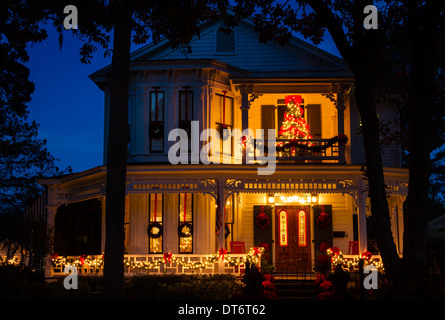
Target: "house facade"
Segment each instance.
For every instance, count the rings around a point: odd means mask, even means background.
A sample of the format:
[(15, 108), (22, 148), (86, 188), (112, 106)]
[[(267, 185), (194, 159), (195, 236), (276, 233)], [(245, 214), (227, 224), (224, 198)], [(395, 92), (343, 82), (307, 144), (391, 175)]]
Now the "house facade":
[[(251, 24), (242, 21), (230, 34), (221, 33), (219, 22), (203, 25), (200, 36), (192, 40), (189, 47), (172, 50), (168, 41), (148, 45), (132, 53), (129, 107), (129, 130), (126, 203), (125, 210), (125, 242), (127, 274), (143, 272), (239, 272), (245, 257), (256, 258), (262, 253), (261, 263), (267, 263), (278, 271), (314, 270), (319, 256), (329, 247), (336, 246), (345, 254), (357, 255), (372, 246), (366, 222), (369, 211), (369, 202), (363, 168), (365, 156), (360, 129), (360, 117), (354, 101), (354, 80), (345, 61), (297, 39), (284, 46), (271, 43), (261, 44)], [(62, 273), (63, 260), (76, 261), (84, 273), (101, 273), (101, 256), (105, 247), (105, 198), (109, 108), (110, 104), (109, 66), (89, 76), (104, 93), (104, 165), (81, 172), (42, 180), (41, 184), (47, 187), (47, 222), (54, 230), (56, 257), (48, 257), (46, 273), (48, 277)], [(407, 193), (408, 171), (401, 167), (400, 145), (384, 145), (382, 153), (394, 241), (401, 254), (403, 247), (403, 203)], [(284, 139), (280, 132), (290, 113), (290, 106), (298, 108), (298, 116), (310, 134), (303, 138)], [(399, 118), (395, 108), (387, 105), (378, 105), (379, 120), (390, 122)]]

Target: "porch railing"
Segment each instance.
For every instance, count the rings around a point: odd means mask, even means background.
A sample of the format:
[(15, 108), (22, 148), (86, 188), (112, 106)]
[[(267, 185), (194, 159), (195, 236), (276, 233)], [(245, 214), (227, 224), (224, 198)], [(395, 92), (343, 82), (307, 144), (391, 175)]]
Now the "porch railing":
[[(126, 254), (124, 257), (125, 264), (124, 269), (125, 276), (129, 276), (149, 274), (213, 274), (219, 273), (239, 275), (245, 270), (245, 263), (241, 261), (248, 255), (246, 254), (229, 254), (230, 261), (240, 260), (241, 262), (236, 264), (230, 263), (229, 259), (225, 259), (222, 265), (219, 258), (215, 260), (215, 255), (207, 254), (176, 254), (171, 262), (165, 260), (164, 254)], [(65, 270), (65, 266), (74, 265), (78, 275), (85, 276), (99, 276), (103, 274), (103, 259), (101, 255), (93, 255), (85, 257), (73, 256), (68, 256), (61, 258), (53, 259), (52, 272), (52, 276), (66, 276), (70, 270)], [(159, 263), (159, 261), (164, 261), (164, 263)], [(219, 269), (223, 265), (223, 270)]]
[[(275, 154), (277, 162), (296, 162), (296, 163), (329, 161), (330, 162), (344, 162), (344, 146), (338, 144), (338, 142), (331, 138), (332, 139), (296, 139), (292, 140), (288, 139), (276, 139), (276, 154)], [(267, 160), (271, 155), (271, 151), (268, 146), (272, 142), (268, 139), (255, 139), (252, 144), (253, 148), (253, 154), (256, 161)]]

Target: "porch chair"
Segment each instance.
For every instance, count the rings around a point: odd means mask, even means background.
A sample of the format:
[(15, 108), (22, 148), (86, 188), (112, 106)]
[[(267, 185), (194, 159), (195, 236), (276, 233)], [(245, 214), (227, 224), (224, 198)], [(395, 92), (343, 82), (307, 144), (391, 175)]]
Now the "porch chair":
[(354, 254), (352, 255), (356, 254), (360, 254), (359, 253), (358, 241), (349, 241), (349, 253), (347, 254)]
[(234, 254), (245, 254), (245, 246), (244, 241), (231, 241), (230, 243), (231, 253)]

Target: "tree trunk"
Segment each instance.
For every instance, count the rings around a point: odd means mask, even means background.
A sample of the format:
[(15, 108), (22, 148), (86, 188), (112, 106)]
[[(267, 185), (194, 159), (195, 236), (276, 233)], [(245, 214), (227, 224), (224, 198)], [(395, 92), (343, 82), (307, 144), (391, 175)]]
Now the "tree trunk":
[(408, 30), (410, 46), (411, 77), (408, 106), (410, 122), (409, 130), (409, 181), (407, 203), (405, 215), (404, 244), (404, 264), (410, 280), (415, 287), (424, 287), (424, 282), (427, 271), (427, 240), (429, 204), (430, 152), (431, 152), (433, 99), (435, 88), (435, 70), (434, 65), (438, 32), (438, 21), (440, 14), (440, 1), (426, 2), (423, 16), (419, 16), (415, 1), (410, 1), (408, 8)]
[(113, 15), (115, 19), (111, 79), (111, 94), (107, 162), (106, 205), (106, 239), (104, 261), (104, 299), (122, 299), (124, 295), (124, 221), (126, 186), (126, 175), (128, 132), (128, 97), (130, 49), (131, 41), (131, 29), (129, 21), (129, 10), (124, 1), (118, 0), (113, 4)]
[(374, 87), (368, 80), (367, 73), (361, 73), (356, 72), (356, 86), (355, 95), (362, 122), (362, 130), (366, 159), (366, 172), (368, 181), (369, 195), (371, 204), (372, 220), (378, 247), (386, 271), (389, 278), (396, 281), (402, 276), (401, 271), (400, 261), (394, 241), (391, 230), (389, 209), (387, 199), (379, 137), (378, 119), (375, 104)]

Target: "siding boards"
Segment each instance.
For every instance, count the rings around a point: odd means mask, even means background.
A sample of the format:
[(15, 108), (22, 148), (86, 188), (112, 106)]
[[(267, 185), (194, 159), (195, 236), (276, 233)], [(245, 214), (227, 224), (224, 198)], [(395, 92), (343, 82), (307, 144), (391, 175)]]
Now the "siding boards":
[(321, 61), (303, 50), (291, 45), (281, 46), (277, 44), (269, 43), (264, 44), (260, 43), (257, 36), (253, 30), (249, 30), (250, 27), (243, 24), (233, 31), (236, 32), (235, 40), (236, 44), (235, 53), (218, 53), (216, 49), (217, 45), (216, 38), (217, 31), (219, 26), (215, 25), (206, 32), (202, 33), (199, 38), (192, 40), (190, 44), (193, 52), (186, 56), (179, 50), (169, 51), (167, 52), (163, 51), (150, 57), (152, 60), (163, 59), (205, 59), (214, 58), (225, 63), (249, 70), (256, 71), (288, 70), (293, 69), (311, 69), (323, 67), (334, 67), (328, 63)]

